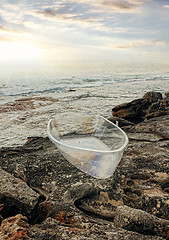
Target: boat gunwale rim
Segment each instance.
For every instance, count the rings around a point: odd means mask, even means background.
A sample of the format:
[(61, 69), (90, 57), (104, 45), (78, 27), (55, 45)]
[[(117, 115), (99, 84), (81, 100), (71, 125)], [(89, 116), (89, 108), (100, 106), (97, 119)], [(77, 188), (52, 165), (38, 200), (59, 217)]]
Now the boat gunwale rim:
[(53, 143), (65, 146), (66, 147), (78, 150), (94, 152), (104, 153), (105, 154), (116, 153), (124, 151), (124, 150), (127, 146), (129, 141), (127, 135), (120, 127), (113, 123), (109, 120), (105, 118), (104, 117), (99, 115), (98, 117), (102, 117), (101, 118), (115, 126), (117, 128), (122, 132), (125, 138), (125, 142), (124, 143), (120, 148), (113, 150), (108, 151), (104, 150), (91, 149), (89, 148), (76, 147), (66, 144), (60, 140), (59, 142), (56, 138), (55, 139), (52, 135), (49, 130), (50, 128), (50, 123), (51, 123), (53, 119), (51, 119), (48, 121), (47, 128), (47, 133), (49, 138)]

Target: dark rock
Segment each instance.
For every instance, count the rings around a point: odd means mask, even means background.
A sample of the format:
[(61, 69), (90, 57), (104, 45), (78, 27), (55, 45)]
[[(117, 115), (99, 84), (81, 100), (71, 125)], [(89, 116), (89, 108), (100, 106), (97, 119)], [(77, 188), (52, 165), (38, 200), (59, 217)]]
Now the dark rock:
[(34, 224), (37, 223), (42, 223), (45, 219), (50, 217), (55, 219), (65, 225), (75, 227), (78, 225), (78, 222), (72, 209), (70, 205), (62, 204), (56, 201), (45, 201), (41, 203), (40, 203), (38, 207), (38, 209), (36, 213), (36, 219), (34, 216)]
[[(58, 221), (50, 217), (46, 219), (42, 224), (38, 224), (31, 226), (30, 227), (28, 232), (28, 236), (33, 240), (62, 240), (61, 233), (60, 229), (61, 227)], [(67, 228), (66, 230), (68, 231)]]
[(165, 115), (169, 114), (169, 97), (165, 97), (165, 98), (159, 101), (154, 103), (151, 105), (150, 106), (147, 110), (147, 114), (145, 115), (145, 119), (149, 119), (155, 117), (162, 116), (160, 115)]
[(160, 92), (156, 92), (150, 91), (151, 92), (147, 92), (143, 97), (143, 101), (144, 100), (151, 103), (157, 102), (157, 101), (162, 99), (162, 94)]
[(167, 92), (164, 94), (165, 98), (169, 98), (169, 92)]
[(139, 114), (141, 113), (140, 109), (142, 106), (142, 100), (140, 99), (136, 99), (138, 100), (133, 100), (133, 101), (129, 103), (125, 103), (117, 106), (112, 109), (112, 115), (117, 117), (125, 119), (132, 122), (137, 123), (143, 120), (142, 116)]
[(118, 126), (121, 127), (125, 126), (134, 125), (133, 123), (122, 118), (116, 117), (111, 117), (107, 119), (115, 124), (118, 123)]
[(117, 117), (122, 118), (134, 123), (138, 123), (144, 120), (145, 116), (147, 113), (147, 111), (152, 104), (161, 100), (162, 98), (162, 97), (161, 93), (155, 92), (148, 92), (142, 97), (144, 98), (134, 100), (128, 103), (122, 104), (117, 106), (112, 109), (112, 115)]
[[(138, 239), (153, 240), (165, 239), (159, 236), (155, 229), (154, 217), (160, 218), (163, 223), (168, 220), (169, 212), (169, 195), (168, 191), (169, 181), (169, 129), (168, 127), (169, 115), (165, 115), (145, 121), (136, 125), (129, 125), (123, 127), (128, 134), (134, 134), (130, 139), (128, 146), (120, 163), (112, 177), (100, 180), (89, 176), (77, 169), (64, 159), (58, 151), (55, 145), (50, 142), (48, 138), (29, 138), (28, 142), (22, 146), (15, 153), (15, 148), (8, 148), (4, 149), (0, 157), (0, 166), (6, 171), (16, 176), (15, 180), (28, 183), (27, 187), (34, 189), (37, 193), (37, 204), (28, 212), (24, 209), (21, 210), (28, 218), (27, 236), (31, 239), (35, 240), (48, 239), (86, 239), (90, 240), (101, 239), (111, 239), (120, 240), (127, 239), (134, 240)], [(116, 215), (116, 209), (124, 205), (146, 212), (143, 219), (147, 218), (150, 222), (148, 226), (152, 227), (150, 232), (144, 232), (140, 233), (136, 232), (138, 225), (129, 231), (115, 226), (113, 222)], [(3, 214), (5, 204), (1, 211), (1, 215), (5, 218), (8, 217)], [(20, 209), (16, 200), (13, 207)], [(22, 193), (18, 192), (18, 199), (21, 199)], [(160, 229), (164, 225), (158, 225)], [(152, 140), (154, 135), (155, 141)], [(25, 188), (27, 194), (28, 189)]]
[(161, 138), (161, 137), (153, 133), (141, 132), (130, 132), (129, 131), (128, 136), (130, 140), (142, 141), (155, 142), (160, 140)]
[(0, 203), (4, 205), (4, 206), (1, 211), (2, 216), (8, 217), (16, 214), (21, 213), (27, 216), (31, 215), (30, 214), (33, 210), (39, 199), (39, 195), (30, 188), (29, 188), (27, 184), (19, 179), (14, 177), (10, 174), (0, 168)]
[[(4, 205), (5, 204), (0, 204), (0, 213), (2, 209), (3, 209)], [(0, 214), (0, 225), (1, 223), (3, 219), (3, 218)]]
[(78, 227), (71, 227), (60, 224), (58, 221), (50, 217), (45, 220), (42, 224), (31, 227), (29, 231), (29, 236), (33, 237), (32, 238), (37, 240), (46, 239), (57, 240), (55, 239), (61, 240), (66, 240), (70, 239), (75, 240), (108, 240), (106, 239), (121, 240), (127, 239), (134, 240), (138, 239), (141, 240), (162, 240), (163, 238), (155, 236), (145, 236), (142, 234), (136, 233), (115, 227), (113, 223), (97, 221), (92, 220), (91, 222), (87, 217), (83, 216), (81, 219), (79, 215), (79, 222), (82, 224)]
[(138, 201), (138, 203), (134, 205), (136, 206), (136, 205), (140, 208), (158, 217), (163, 218), (169, 220), (169, 198), (168, 193), (163, 191), (160, 188), (155, 190), (153, 189), (144, 190), (143, 194)]
[(93, 184), (89, 183), (82, 184), (78, 183), (78, 184), (71, 186), (71, 188), (65, 192), (64, 197), (65, 202), (73, 202), (78, 199), (83, 198), (89, 195), (92, 196), (90, 195), (95, 194), (97, 193), (97, 189), (96, 188)]
[(128, 132), (129, 138), (131, 135), (131, 140), (133, 137), (133, 139), (145, 141), (157, 141), (167, 139), (165, 140), (169, 139), (169, 123), (168, 125), (169, 119), (169, 115), (165, 115), (160, 117), (154, 118), (148, 120), (135, 125), (130, 127), (124, 127), (124, 130)]
[(27, 219), (26, 217), (21, 215), (22, 214), (17, 214), (19, 215), (13, 216), (2, 221), (1, 227), (0, 230), (0, 239), (2, 240), (6, 240), (11, 239), (9, 240), (14, 240), (18, 239), (27, 240), (32, 239), (28, 237), (28, 230), (29, 224), (27, 223)]
[(89, 195), (83, 198), (81, 198), (75, 201), (75, 206), (85, 213), (93, 217), (110, 221), (113, 221), (115, 215), (115, 211), (118, 206), (124, 205), (122, 198), (117, 196), (118, 194), (115, 197), (113, 193), (113, 197), (111, 198), (109, 193), (107, 191), (99, 190), (101, 191), (96, 194)]
[(118, 206), (116, 210), (116, 215), (114, 220), (115, 226), (123, 228), (127, 230), (134, 231), (145, 234), (152, 235), (156, 235), (161, 236), (165, 238), (168, 236), (169, 226), (169, 221), (162, 219), (156, 217), (142, 210), (138, 209), (134, 209), (127, 206)]

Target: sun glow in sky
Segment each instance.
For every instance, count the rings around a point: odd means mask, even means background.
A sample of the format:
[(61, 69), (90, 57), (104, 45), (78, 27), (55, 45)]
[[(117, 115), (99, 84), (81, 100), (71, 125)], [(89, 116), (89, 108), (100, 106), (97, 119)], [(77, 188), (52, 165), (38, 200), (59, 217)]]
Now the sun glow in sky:
[(27, 61), (31, 62), (36, 61), (44, 61), (54, 63), (99, 63), (120, 63), (131, 64), (136, 63), (138, 64), (145, 63), (154, 64), (152, 63), (169, 64), (169, 0), (85, 0), (41, 0), (37, 1), (31, 0), (1, 0), (0, 9), (0, 62), (18, 62)]
[(13, 62), (20, 61), (33, 61), (40, 58), (41, 56), (41, 49), (36, 46), (28, 42), (2, 42), (0, 45), (0, 53), (1, 53), (0, 57), (0, 61), (10, 61), (8, 62), (15, 61)]

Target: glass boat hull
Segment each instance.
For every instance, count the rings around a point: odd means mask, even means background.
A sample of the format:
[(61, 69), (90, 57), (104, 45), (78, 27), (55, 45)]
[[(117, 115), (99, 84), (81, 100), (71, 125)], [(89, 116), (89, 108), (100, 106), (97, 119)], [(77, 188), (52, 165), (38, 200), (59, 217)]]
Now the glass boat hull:
[[(80, 121), (76, 125), (74, 133), (66, 134), (61, 129), (61, 125), (57, 121), (57, 119), (51, 119), (48, 124), (47, 129), (48, 136), (52, 142), (56, 145), (58, 149), (67, 160), (76, 167), (82, 171), (96, 178), (103, 179), (107, 178), (112, 176), (122, 157), (125, 149), (128, 143), (128, 138), (124, 131), (114, 124), (108, 120), (100, 116), (98, 117), (93, 117), (85, 117)], [(86, 120), (83, 119), (86, 118)]]

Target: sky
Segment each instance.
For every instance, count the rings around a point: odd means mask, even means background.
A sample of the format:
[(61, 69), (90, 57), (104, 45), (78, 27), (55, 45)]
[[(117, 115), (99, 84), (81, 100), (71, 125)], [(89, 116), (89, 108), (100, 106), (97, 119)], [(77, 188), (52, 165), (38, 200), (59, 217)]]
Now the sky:
[(126, 64), (169, 64), (169, 0), (73, 0), (0, 0), (0, 62), (7, 63), (40, 62), (40, 61), (53, 64), (83, 63), (81, 64), (92, 63), (115, 64), (119, 63)]

